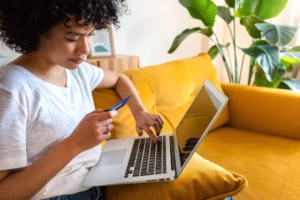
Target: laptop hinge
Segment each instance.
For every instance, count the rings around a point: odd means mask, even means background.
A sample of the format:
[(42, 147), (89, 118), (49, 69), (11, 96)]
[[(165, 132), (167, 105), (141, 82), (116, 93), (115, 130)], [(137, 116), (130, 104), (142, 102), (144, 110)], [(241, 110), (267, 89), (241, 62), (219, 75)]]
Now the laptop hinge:
[(172, 171), (175, 170), (175, 174), (176, 174), (176, 170), (175, 155), (174, 144), (174, 140), (173, 136), (170, 136), (169, 139), (170, 145), (171, 161), (171, 169)]

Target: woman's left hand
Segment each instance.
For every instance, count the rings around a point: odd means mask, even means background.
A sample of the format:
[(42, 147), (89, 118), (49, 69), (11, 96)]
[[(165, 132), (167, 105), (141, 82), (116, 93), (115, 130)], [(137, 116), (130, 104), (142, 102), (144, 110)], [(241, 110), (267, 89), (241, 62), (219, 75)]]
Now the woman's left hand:
[[(143, 135), (143, 131), (145, 131), (151, 139), (153, 141), (157, 142), (157, 138), (156, 136), (159, 136), (164, 123), (162, 117), (159, 115), (149, 113), (145, 111), (142, 111), (135, 116), (136, 124), (136, 130), (139, 136), (141, 136)], [(156, 135), (154, 133), (150, 128), (152, 126), (155, 131)]]

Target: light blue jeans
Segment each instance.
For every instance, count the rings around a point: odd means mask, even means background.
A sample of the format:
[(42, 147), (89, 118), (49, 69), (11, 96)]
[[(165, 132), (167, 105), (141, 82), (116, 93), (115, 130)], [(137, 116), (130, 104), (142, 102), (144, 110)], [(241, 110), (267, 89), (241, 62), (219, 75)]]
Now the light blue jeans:
[(54, 197), (43, 199), (44, 200), (105, 200), (105, 194), (104, 192), (105, 188), (101, 187), (93, 187), (88, 190), (80, 192), (75, 194), (67, 195), (62, 195)]

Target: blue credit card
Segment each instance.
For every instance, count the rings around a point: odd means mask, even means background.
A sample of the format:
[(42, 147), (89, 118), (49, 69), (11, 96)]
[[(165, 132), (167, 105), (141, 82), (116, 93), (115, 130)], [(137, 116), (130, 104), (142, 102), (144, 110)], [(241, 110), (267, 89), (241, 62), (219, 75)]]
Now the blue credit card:
[(130, 98), (132, 95), (131, 95), (127, 96), (127, 97), (123, 99), (119, 102), (108, 109), (104, 110), (105, 111), (110, 111), (117, 110), (124, 106)]

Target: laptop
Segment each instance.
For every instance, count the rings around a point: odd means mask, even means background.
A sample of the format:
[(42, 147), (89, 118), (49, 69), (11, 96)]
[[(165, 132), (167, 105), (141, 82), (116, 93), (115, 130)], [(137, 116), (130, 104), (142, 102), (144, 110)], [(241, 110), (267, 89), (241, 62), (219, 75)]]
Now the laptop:
[(173, 133), (162, 133), (158, 138), (161, 142), (156, 144), (150, 140), (149, 136), (117, 139), (108, 140), (102, 150), (98, 163), (90, 169), (82, 184), (84, 186), (95, 186), (114, 185), (138, 183), (150, 182), (167, 181), (177, 179), (186, 166), (193, 154), (197, 149), (200, 144), (227, 103), (228, 98), (217, 89), (210, 81), (206, 80), (196, 95), (194, 99), (178, 124)]

